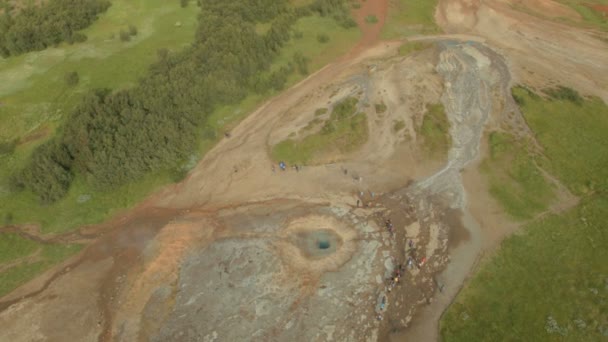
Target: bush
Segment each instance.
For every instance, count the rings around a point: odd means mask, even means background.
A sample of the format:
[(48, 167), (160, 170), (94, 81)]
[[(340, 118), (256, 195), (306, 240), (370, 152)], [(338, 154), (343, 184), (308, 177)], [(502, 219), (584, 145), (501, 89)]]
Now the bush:
[(376, 104), (375, 105), (375, 109), (376, 113), (381, 114), (387, 111), (387, 106), (383, 103), (378, 103)]
[(136, 36), (138, 33), (138, 28), (133, 25), (129, 25), (129, 34), (132, 36)]
[(328, 111), (328, 109), (326, 108), (318, 108), (315, 112), (315, 116), (321, 116), (327, 113)]
[(295, 30), (293, 34), (294, 39), (302, 39), (303, 37), (303, 32), (301, 31)]
[(189, 0), (180, 0), (180, 5), (183, 9), (184, 8), (188, 6)]
[(558, 88), (554, 88), (546, 90), (545, 89), (545, 93), (553, 99), (558, 100), (564, 100), (572, 102), (580, 105), (583, 101), (583, 99), (576, 90), (567, 87), (561, 86), (556, 87)]
[(121, 30), (119, 34), (120, 40), (124, 42), (127, 42), (131, 40), (131, 36), (128, 31)]
[(55, 46), (65, 41), (71, 43), (86, 41), (86, 35), (76, 32), (91, 25), (97, 18), (98, 14), (103, 13), (110, 6), (110, 2), (103, 0), (55, 0), (51, 1), (42, 1), (40, 6), (28, 6), (19, 10), (16, 15), (0, 15), (0, 53), (5, 57), (17, 55), (33, 51), (43, 50), (50, 46)]
[(374, 15), (369, 15), (365, 17), (365, 19), (366, 23), (373, 24), (374, 24), (378, 22), (378, 18)]
[(301, 75), (306, 75), (309, 73), (308, 68), (309, 58), (306, 57), (299, 51), (294, 54), (293, 59), (298, 71)]
[(67, 86), (71, 87), (76, 86), (79, 82), (79, 76), (77, 72), (76, 71), (72, 71), (65, 74), (64, 79)]
[(325, 43), (329, 42), (330, 39), (328, 35), (326, 34), (318, 34), (317, 37), (318, 42), (323, 43)]
[(11, 140), (13, 141), (0, 142), (0, 157), (1, 155), (5, 155), (12, 154), (13, 153), (17, 145), (18, 140), (17, 139)]

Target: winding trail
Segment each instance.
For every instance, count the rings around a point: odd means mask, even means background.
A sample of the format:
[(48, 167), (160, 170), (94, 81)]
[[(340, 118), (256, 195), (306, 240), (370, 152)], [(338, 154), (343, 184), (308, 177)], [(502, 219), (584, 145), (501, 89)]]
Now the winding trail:
[(406, 331), (392, 335), (391, 340), (433, 341), (438, 340), (438, 325), (441, 315), (455, 297), (478, 259), (482, 248), (482, 239), (480, 226), (468, 211), (466, 194), (461, 174), (462, 170), (478, 158), (482, 136), (490, 114), (494, 111), (503, 111), (509, 107), (495, 108), (493, 104), (493, 96), (510, 100), (510, 73), (503, 57), (480, 42), (444, 40), (440, 42), (442, 49), (437, 70), (444, 80), (445, 91), (442, 100), (451, 128), (452, 146), (448, 154), (448, 163), (444, 168), (435, 174), (412, 185), (409, 191), (411, 196), (418, 199), (419, 207), (428, 207), (429, 195), (441, 196), (453, 208), (461, 210), (464, 228), (468, 231), (470, 238), (450, 252), (450, 261), (444, 271), (435, 278), (437, 282), (445, 285), (442, 291), (436, 295), (433, 302), (421, 310)]

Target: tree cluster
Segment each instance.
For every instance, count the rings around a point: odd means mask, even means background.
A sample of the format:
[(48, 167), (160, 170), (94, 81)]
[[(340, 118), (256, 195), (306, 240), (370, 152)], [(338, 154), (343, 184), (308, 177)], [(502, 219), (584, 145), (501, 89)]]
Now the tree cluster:
[[(88, 95), (66, 121), (57, 137), (37, 149), (27, 166), (13, 177), (14, 188), (27, 188), (37, 194), (43, 202), (50, 203), (65, 195), (74, 176), (81, 175), (91, 184), (106, 189), (132, 181), (149, 172), (164, 169), (175, 169), (196, 149), (199, 139), (216, 136), (207, 122), (208, 115), (219, 105), (235, 104), (251, 92), (261, 93), (283, 87), (289, 75), (297, 69), (301, 73), (307, 72), (307, 59), (301, 54), (294, 55), (294, 62), (275, 71), (269, 71), (270, 63), (291, 36), (291, 27), (298, 17), (313, 13), (317, 4), (335, 0), (320, 0), (305, 8), (296, 10), (288, 6), (288, 0), (207, 0), (199, 2), (201, 12), (194, 44), (178, 54), (159, 49), (158, 59), (134, 88), (113, 93), (109, 90), (98, 90)], [(256, 33), (255, 24), (262, 21), (271, 22), (271, 27), (263, 36)]]
[(106, 11), (110, 4), (107, 0), (51, 0), (39, 6), (29, 6), (16, 12), (6, 11), (0, 16), (0, 55), (7, 57), (33, 51), (43, 50), (50, 46), (55, 46), (64, 41), (69, 43), (80, 42), (86, 40), (86, 36), (78, 31), (90, 26), (100, 13)]

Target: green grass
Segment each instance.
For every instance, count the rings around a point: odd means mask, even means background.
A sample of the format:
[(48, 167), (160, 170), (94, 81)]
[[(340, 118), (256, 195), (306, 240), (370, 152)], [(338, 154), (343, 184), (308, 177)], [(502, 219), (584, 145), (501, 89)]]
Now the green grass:
[[(527, 226), (522, 234), (511, 237), (504, 242), (496, 256), (487, 262), (459, 295), (444, 316), (441, 323), (441, 334), (444, 342), (496, 341), (602, 341), (607, 339), (598, 329), (603, 328), (608, 333), (608, 262), (608, 235), (604, 229), (608, 216), (608, 198), (603, 197), (586, 200), (578, 207), (562, 215), (550, 217)], [(566, 335), (547, 332), (548, 318), (552, 316)], [(583, 329), (578, 328), (575, 320), (581, 320), (587, 326)]]
[(402, 56), (406, 56), (416, 52), (424, 50), (431, 47), (432, 45), (431, 43), (425, 42), (412, 41), (408, 41), (400, 46), (399, 49), (399, 55)]
[(395, 120), (394, 123), (393, 128), (394, 132), (398, 132), (402, 130), (406, 127), (405, 121), (401, 120)]
[(367, 119), (365, 114), (356, 111), (357, 99), (353, 98), (347, 98), (335, 106), (329, 119), (324, 122), (320, 131), (298, 140), (294, 139), (288, 139), (279, 143), (272, 148), (271, 154), (273, 159), (277, 161), (282, 161), (292, 164), (312, 164), (324, 157), (336, 153), (347, 153), (353, 151), (362, 145), (367, 141), (368, 135)]
[(365, 18), (365, 22), (369, 24), (374, 24), (378, 23), (378, 18), (374, 15), (367, 15)]
[(444, 341), (602, 341), (608, 337), (608, 237), (605, 227), (608, 220), (608, 200), (606, 167), (608, 159), (607, 139), (608, 106), (594, 97), (581, 103), (538, 96), (519, 86), (512, 90), (531, 128), (544, 149), (544, 168), (549, 170), (571, 189), (584, 197), (579, 205), (565, 213), (549, 216), (529, 223), (521, 233), (511, 237), (504, 241), (496, 255), (486, 262), (460, 294), (445, 314), (441, 323), (441, 334)]
[(382, 103), (377, 103), (374, 105), (376, 113), (381, 114), (385, 112), (386, 112), (387, 108), (386, 104)]
[(396, 39), (419, 34), (435, 34), (441, 32), (434, 20), (434, 13), (438, 0), (427, 0), (423, 1), (417, 0), (390, 0), (389, 12), (382, 34), (382, 39)]
[(427, 104), (427, 111), (424, 116), (423, 121), (417, 133), (422, 139), (422, 145), (426, 153), (433, 158), (444, 158), (451, 146), (451, 137), (449, 133), (450, 124), (442, 104)]
[(39, 247), (37, 243), (27, 239), (25, 239), (16, 234), (12, 233), (0, 233), (0, 264), (15, 260), (29, 255), (35, 251)]
[(576, 194), (583, 195), (593, 191), (606, 191), (608, 187), (608, 126), (608, 106), (597, 98), (588, 99), (581, 104), (576, 102), (565, 100), (546, 99), (529, 92), (524, 88), (518, 87), (513, 89), (514, 96), (523, 100), (522, 110), (526, 120), (544, 149), (544, 154), (548, 157), (541, 160), (542, 167), (562, 180)]
[(553, 189), (536, 166), (533, 155), (529, 153), (524, 142), (517, 141), (515, 137), (507, 133), (493, 132), (489, 137), (490, 156), (481, 163), (481, 169), (488, 179), (492, 196), (499, 202), (510, 216), (516, 219), (528, 219), (547, 209), (551, 202), (555, 198)]
[(586, 28), (591, 28), (606, 32), (608, 31), (608, 16), (603, 15), (602, 13), (591, 8), (592, 5), (608, 5), (608, 0), (558, 0), (556, 1), (571, 8), (579, 14), (581, 18), (580, 20), (576, 20), (568, 18), (560, 17), (555, 18), (546, 16), (544, 13), (536, 11), (528, 7), (524, 3), (512, 5), (514, 8), (526, 13), (540, 17), (545, 19), (552, 20), (574, 26)]
[(41, 253), (40, 260), (35, 261), (28, 263), (23, 263), (17, 266), (12, 267), (5, 271), (0, 273), (0, 298), (24, 283), (32, 279), (39, 274), (47, 270), (58, 263), (75, 254), (82, 249), (82, 245), (67, 244), (69, 245), (43, 245)]

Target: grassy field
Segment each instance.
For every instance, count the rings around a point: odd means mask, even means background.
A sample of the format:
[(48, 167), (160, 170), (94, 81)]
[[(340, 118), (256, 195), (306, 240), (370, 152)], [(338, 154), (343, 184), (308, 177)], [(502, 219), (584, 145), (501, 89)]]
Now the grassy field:
[(434, 14), (437, 4), (437, 0), (427, 0), (423, 1), (415, 0), (391, 0), (388, 15), (382, 34), (382, 39), (396, 39), (419, 34), (432, 34), (439, 33), (440, 29), (435, 23), (434, 18)]
[(30, 261), (23, 262), (0, 273), (0, 297), (8, 293), (20, 285), (32, 279), (37, 275), (78, 252), (82, 249), (82, 245), (77, 245), (71, 244), (67, 245), (57, 244), (39, 245), (37, 249), (41, 249), (39, 255), (35, 257)]
[(449, 133), (450, 124), (442, 104), (427, 104), (427, 111), (424, 115), (422, 125), (418, 128), (417, 133), (422, 139), (422, 147), (428, 155), (433, 158), (445, 158), (449, 149), (451, 146), (451, 137)]
[(604, 229), (608, 214), (608, 200), (605, 196), (586, 200), (578, 207), (562, 215), (550, 217), (527, 226), (523, 234), (514, 236), (505, 241), (497, 255), (484, 265), (458, 297), (456, 301), (445, 314), (441, 324), (441, 334), (444, 342), (461, 341), (603, 341), (608, 333), (608, 248), (608, 236)]
[(529, 219), (546, 209), (554, 198), (553, 188), (547, 181), (534, 163), (534, 157), (528, 152), (524, 142), (519, 141), (513, 136), (507, 133), (494, 132), (489, 135), (489, 143), (490, 155), (482, 162), (481, 169), (486, 176), (490, 185), (490, 192), (500, 203), (508, 214), (515, 219)]
[[(320, 130), (315, 133), (306, 135), (300, 139), (288, 139), (279, 143), (272, 148), (271, 154), (273, 159), (277, 161), (282, 161), (292, 164), (314, 164), (315, 160), (336, 153), (341, 154), (351, 152), (367, 141), (368, 136), (367, 119), (364, 113), (357, 112), (357, 99), (353, 98), (347, 98), (334, 107), (328, 119), (324, 120), (316, 118), (312, 121), (309, 128), (314, 130), (314, 126), (320, 126)], [(305, 132), (308, 128), (303, 129)]]
[(594, 28), (606, 32), (608, 31), (608, 15), (605, 14), (593, 8), (594, 5), (601, 5), (608, 6), (608, 0), (558, 0), (556, 1), (573, 9), (581, 16), (581, 20), (575, 20), (567, 18), (548, 18), (542, 13), (531, 9), (523, 4), (514, 5), (515, 8), (524, 12), (547, 19), (552, 19), (556, 21), (571, 25), (589, 28)]
[[(146, 70), (146, 66), (156, 58), (156, 49), (167, 46), (176, 49), (192, 41), (197, 9), (192, 5), (182, 10), (177, 1), (175, 6), (158, 1), (137, 2), (115, 1), (113, 7), (88, 30), (89, 40), (83, 45), (61, 47), (56, 50), (66, 49), (63, 60), (55, 61), (48, 69), (40, 69), (24, 80), (27, 87), (6, 89), (9, 94), (0, 110), (0, 116), (3, 120), (2, 128), (8, 132), (3, 137), (4, 141), (17, 138), (23, 138), (49, 127), (48, 135), (61, 123), (63, 115), (73, 107), (88, 88), (103, 86), (113, 88), (128, 87)], [(61, 233), (82, 225), (100, 222), (108, 217), (134, 205), (146, 195), (169, 183), (178, 180), (180, 175), (164, 170), (149, 175), (138, 181), (110, 191), (104, 191), (90, 187), (81, 179), (76, 180), (66, 197), (48, 207), (39, 205), (34, 195), (28, 192), (13, 194), (8, 192), (6, 180), (10, 174), (21, 167), (39, 141), (19, 145), (13, 154), (0, 154), (0, 224), (19, 223), (41, 223), (43, 233)], [(343, 30), (333, 19), (314, 16), (299, 19), (294, 28), (302, 33), (302, 37), (288, 42), (273, 65), (273, 70), (291, 61), (295, 52), (301, 52), (310, 60), (309, 71), (314, 72), (350, 49), (360, 37), (360, 31), (356, 28)], [(269, 97), (277, 93), (276, 92), (260, 95), (251, 95), (239, 104), (218, 108), (209, 119), (210, 135), (200, 143), (200, 151), (193, 151), (192, 160), (184, 168), (184, 174), (209, 150), (222, 135), (216, 133), (228, 130)], [(3, 60), (0, 66), (0, 74), (25, 68), (27, 59), (36, 56), (31, 67), (41, 68), (47, 60), (37, 56), (56, 51), (52, 49), (41, 53), (29, 54), (13, 59)], [(128, 43), (122, 43), (116, 38), (108, 42), (110, 35), (129, 23), (137, 24), (140, 32), (136, 38)], [(63, 77), (68, 70), (79, 70), (81, 81), (73, 95), (64, 84)], [(62, 107), (50, 117), (46, 112), (31, 112), (32, 120), (27, 119), (30, 115), (18, 115), (19, 111), (34, 105), (41, 107)], [(77, 60), (66, 56), (84, 55), (86, 51), (96, 51), (96, 44), (109, 48), (115, 54), (104, 56), (83, 57)], [(53, 83), (59, 92), (70, 95), (55, 98), (40, 89), (53, 87)], [(330, 38), (329, 43), (321, 44), (315, 36), (324, 31)], [(289, 77), (288, 85), (292, 85), (306, 76), (295, 73)], [(142, 19), (137, 14), (126, 19), (124, 12), (139, 13), (129, 6), (138, 6)], [(139, 62), (137, 68), (121, 68), (120, 64), (126, 64)], [(174, 26), (177, 21), (182, 23), (181, 27)], [(7, 129), (13, 125), (19, 129)], [(47, 79), (56, 79), (55, 83)]]
[(445, 314), (441, 324), (441, 333), (444, 341), (602, 341), (608, 338), (608, 237), (605, 229), (608, 218), (608, 200), (606, 166), (608, 162), (608, 135), (608, 106), (597, 99), (591, 98), (579, 103), (535, 95), (522, 88), (515, 88), (514, 92), (527, 120), (542, 146), (546, 155), (544, 167), (556, 175), (563, 183), (583, 197), (579, 205), (567, 212), (543, 218), (527, 225), (522, 233), (506, 239), (498, 253), (484, 264)]
[(594, 191), (605, 191), (608, 187), (608, 125), (608, 107), (598, 98), (588, 99), (582, 104), (562, 99), (554, 99), (549, 101), (529, 92), (524, 88), (518, 87), (513, 90), (514, 95), (523, 100), (523, 108), (526, 121), (535, 133), (537, 138), (543, 147), (548, 158), (541, 159), (541, 166), (562, 180), (569, 186), (570, 190), (579, 195), (584, 195)]
[(18, 235), (13, 233), (0, 233), (0, 251), (2, 251), (0, 254), (0, 264), (12, 261), (26, 256), (37, 250), (38, 244), (30, 240), (22, 238)]

